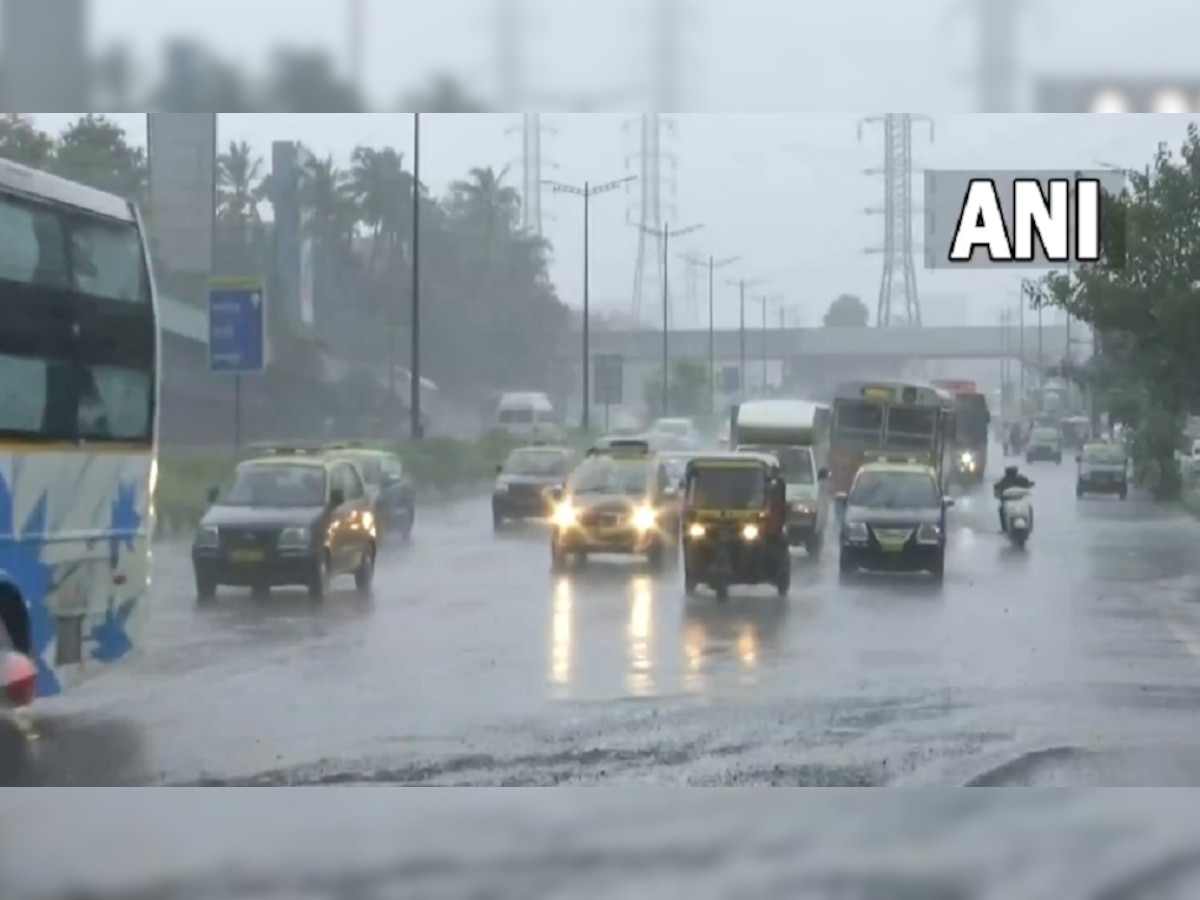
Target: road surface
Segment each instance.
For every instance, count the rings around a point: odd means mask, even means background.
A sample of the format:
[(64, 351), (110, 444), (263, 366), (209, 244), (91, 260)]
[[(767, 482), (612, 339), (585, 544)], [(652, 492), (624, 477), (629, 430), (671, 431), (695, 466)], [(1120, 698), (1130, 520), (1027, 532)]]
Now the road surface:
[[(381, 564), (374, 600), (360, 601), (349, 589), (315, 609), (302, 594), (279, 592), (265, 602), (230, 593), (211, 611), (194, 607), (185, 547), (164, 545), (156, 552), (156, 612), (145, 658), (42, 711), (35, 757), (18, 765), (12, 740), (5, 744), (5, 782), (50, 785), (411, 785), (806, 786), (937, 785), (1182, 786), (1200, 782), (1200, 523), (1142, 500), (1074, 500), (1071, 467), (1036, 466), (1037, 530), (1026, 554), (1005, 547), (988, 491), (962, 496), (952, 514), (950, 563), (943, 587), (893, 578), (839, 586), (832, 554), (815, 566), (798, 560), (792, 598), (782, 603), (768, 591), (742, 591), (721, 608), (709, 595), (685, 602), (677, 577), (651, 578), (633, 564), (597, 561), (569, 579), (551, 577), (546, 536), (535, 528), (495, 537), (486, 505), (477, 501), (423, 515), (416, 543)], [(648, 876), (670, 878), (670, 895), (697, 871), (671, 842), (704, 845), (721, 871), (753, 852), (755, 877), (786, 868), (792, 891), (823, 882), (832, 858), (860, 874), (865, 857), (881, 865), (920, 838), (941, 849), (942, 870), (905, 896), (954, 896), (953, 878), (979, 879), (997, 845), (930, 794), (888, 794), (854, 830), (843, 823), (858, 807), (843, 794), (815, 794), (801, 812), (778, 794), (629, 793), (436, 795), (447, 801), (395, 801), (391, 792), (270, 794), (71, 791), (10, 793), (1, 816), (3, 872), (26, 892), (73, 876), (96, 888), (107, 871), (114, 889), (158, 874), (205, 873), (212, 896), (234, 896), (226, 863), (249, 852), (271, 879), (346, 878), (351, 844), (358, 877), (374, 884), (422, 884), (435, 896), (466, 896), (473, 885), (505, 888), (497, 896), (535, 896), (512, 868), (514, 859), (569, 896), (615, 896), (577, 873), (618, 871), (642, 897)], [(1007, 844), (1025, 846), (1021, 875), (1112, 883), (1143, 865), (1159, 878), (1166, 848), (1198, 839), (1190, 807), (1164, 819), (1165, 797), (1058, 794), (1053, 802), (988, 794), (987, 823), (1007, 822)], [(1100, 819), (1125, 829), (1122, 849), (1096, 850)], [(112, 852), (151, 833), (160, 834), (153, 853)], [(608, 848), (595, 860), (571, 843), (584, 834)], [(1005, 897), (1023, 896), (1004, 867)], [(1027, 896), (1079, 896), (1060, 887)]]
[(1074, 500), (1071, 467), (1036, 466), (1036, 532), (1025, 554), (1005, 547), (987, 489), (961, 497), (952, 512), (946, 584), (888, 577), (839, 586), (833, 551), (816, 566), (798, 558), (792, 598), (781, 602), (767, 589), (742, 590), (723, 607), (707, 594), (685, 601), (677, 573), (654, 578), (635, 563), (597, 560), (569, 578), (550, 575), (547, 539), (537, 527), (494, 537), (485, 503), (473, 502), (424, 515), (415, 544), (381, 559), (374, 599), (360, 600), (349, 586), (318, 608), (301, 593), (278, 591), (266, 602), (229, 592), (213, 610), (195, 608), (185, 546), (165, 544), (156, 551), (155, 610), (146, 657), (42, 711), (36, 761), (5, 773), (10, 782), (69, 785), (370, 783), (452, 785), (645, 784), (663, 785), (1200, 784), (1200, 673), (1200, 526), (1180, 514), (1140, 500)]

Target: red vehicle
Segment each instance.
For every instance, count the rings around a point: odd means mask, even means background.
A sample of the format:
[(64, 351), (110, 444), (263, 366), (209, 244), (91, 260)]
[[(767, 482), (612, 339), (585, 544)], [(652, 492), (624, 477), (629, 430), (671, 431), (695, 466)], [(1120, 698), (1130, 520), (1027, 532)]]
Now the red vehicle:
[(983, 481), (986, 474), (991, 417), (986, 398), (975, 381), (963, 379), (941, 379), (933, 382), (934, 386), (952, 395), (955, 399), (955, 469), (958, 481), (965, 484), (977, 484)]

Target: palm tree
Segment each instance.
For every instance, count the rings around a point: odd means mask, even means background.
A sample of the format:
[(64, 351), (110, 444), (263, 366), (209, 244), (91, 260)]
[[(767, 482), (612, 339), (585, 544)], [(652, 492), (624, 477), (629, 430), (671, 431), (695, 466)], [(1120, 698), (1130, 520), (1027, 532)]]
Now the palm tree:
[(360, 219), (369, 230), (371, 239), (368, 262), (368, 271), (375, 274), (382, 253), (385, 257), (403, 244), (410, 221), (412, 177), (403, 170), (403, 155), (391, 148), (378, 149), (358, 146), (353, 152), (348, 186), (356, 200)]
[(259, 205), (266, 197), (263, 161), (245, 141), (230, 143), (226, 151), (217, 157), (217, 191), (218, 265), (221, 270), (240, 275), (254, 274), (259, 271), (261, 261), (259, 251), (264, 228)]
[(310, 236), (337, 255), (350, 246), (358, 220), (357, 206), (348, 175), (336, 166), (331, 155), (323, 159), (312, 158), (308, 160), (301, 171), (300, 200), (302, 206), (311, 211)]

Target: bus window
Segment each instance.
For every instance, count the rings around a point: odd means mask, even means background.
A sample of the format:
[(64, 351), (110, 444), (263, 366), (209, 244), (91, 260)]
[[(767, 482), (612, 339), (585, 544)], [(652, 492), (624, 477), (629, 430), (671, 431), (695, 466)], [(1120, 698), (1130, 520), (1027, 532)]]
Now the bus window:
[(845, 432), (862, 432), (879, 433), (883, 431), (884, 415), (884, 407), (876, 404), (848, 402), (842, 402), (837, 404), (835, 411), (835, 430)]
[(896, 406), (889, 409), (888, 413), (887, 432), (888, 442), (898, 446), (911, 447), (925, 447), (933, 445), (938, 431), (938, 410), (928, 407), (904, 407)]
[(130, 226), (101, 220), (74, 217), (69, 227), (71, 238), (71, 268), (75, 278), (75, 286), (79, 292), (92, 296), (135, 303), (149, 303), (149, 292), (146, 287), (141, 245), (136, 230)]

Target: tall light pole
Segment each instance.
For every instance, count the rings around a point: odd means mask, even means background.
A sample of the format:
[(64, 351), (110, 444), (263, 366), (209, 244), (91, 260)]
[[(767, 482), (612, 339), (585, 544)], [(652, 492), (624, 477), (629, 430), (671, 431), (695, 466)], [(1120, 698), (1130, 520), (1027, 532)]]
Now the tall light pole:
[(684, 256), (685, 262), (695, 266), (706, 265), (708, 277), (708, 342), (709, 396), (709, 416), (715, 415), (716, 405), (715, 346), (715, 272), (739, 261), (741, 257), (735, 255), (718, 260), (711, 254), (705, 258), (693, 256)]
[(586, 432), (590, 425), (590, 371), (591, 367), (590, 356), (590, 201), (593, 196), (610, 192), (634, 180), (638, 176), (630, 176), (595, 185), (585, 181), (582, 186), (547, 180), (541, 182), (551, 187), (553, 193), (567, 193), (583, 199), (583, 271), (582, 352), (582, 405), (581, 427)]
[(423, 435), (421, 416), (420, 306), (420, 201), (421, 197), (420, 182), (420, 113), (414, 113), (413, 126), (412, 226), (411, 245), (412, 250), (411, 271), (411, 324), (410, 375), (410, 437), (418, 441)]
[(768, 279), (761, 279), (750, 281), (743, 278), (736, 281), (730, 281), (729, 284), (738, 288), (739, 294), (739, 393), (744, 394), (745, 390), (746, 350), (746, 289), (764, 284)]
[(764, 295), (761, 297), (762, 353), (762, 395), (766, 396), (767, 392), (768, 376), (768, 305), (772, 302), (781, 298)]
[(639, 226), (644, 233), (660, 237), (662, 242), (662, 257), (663, 271), (662, 294), (662, 393), (661, 403), (662, 411), (660, 415), (665, 416), (669, 415), (669, 330), (670, 326), (669, 315), (670, 300), (669, 289), (669, 242), (672, 237), (680, 237), (704, 229), (704, 224), (697, 224), (672, 230), (668, 223), (664, 223), (661, 229)]

